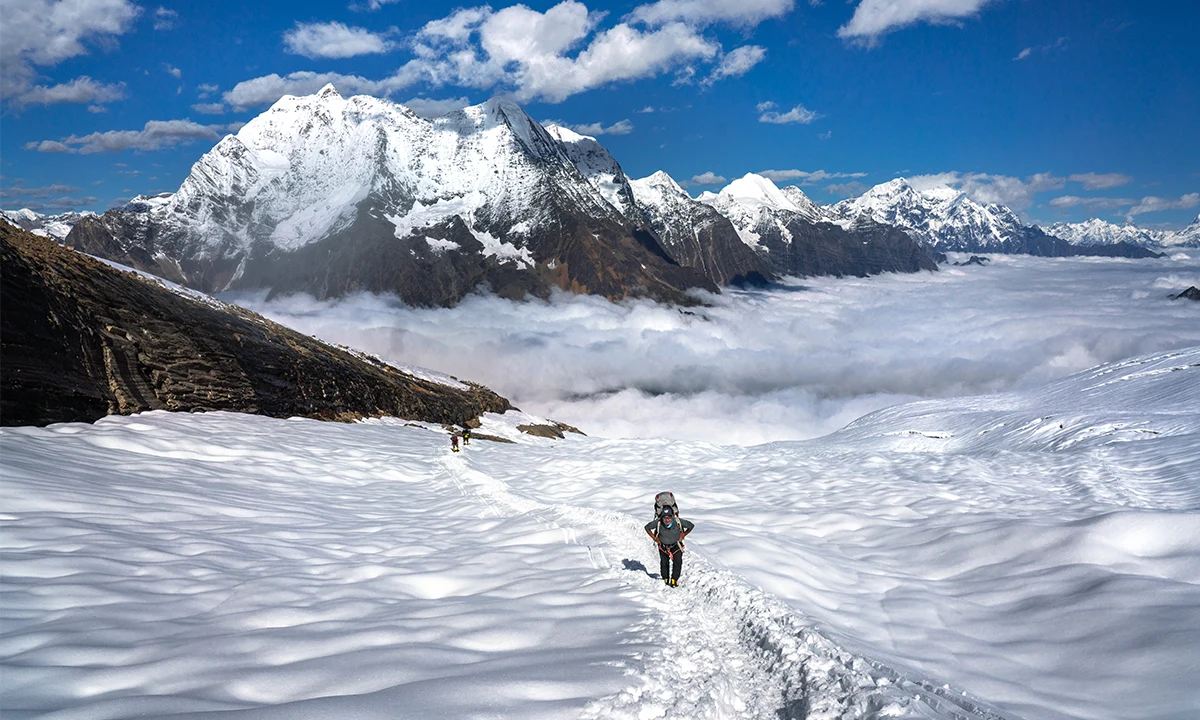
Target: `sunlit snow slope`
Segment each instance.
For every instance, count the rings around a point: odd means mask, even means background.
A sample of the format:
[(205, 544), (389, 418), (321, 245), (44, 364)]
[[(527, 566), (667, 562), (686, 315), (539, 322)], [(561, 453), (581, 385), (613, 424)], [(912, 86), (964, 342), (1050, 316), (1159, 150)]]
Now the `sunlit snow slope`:
[[(742, 718), (1191, 718), (1200, 699), (1200, 348), (1109, 364), (1029, 392), (905, 405), (879, 412), (821, 440), (743, 448), (664, 440), (528, 439), (516, 445), (477, 441), (453, 456), (443, 433), (384, 420), (348, 425), (234, 415), (153, 413), (95, 423), (0, 430), (2, 461), (3, 716), (67, 718), (198, 717), (226, 709), (221, 718), (433, 717)], [(680, 589), (666, 589), (656, 578), (655, 554), (641, 530), (654, 491), (673, 489), (695, 524)], [(509, 421), (491, 415), (481, 431), (517, 437)]]

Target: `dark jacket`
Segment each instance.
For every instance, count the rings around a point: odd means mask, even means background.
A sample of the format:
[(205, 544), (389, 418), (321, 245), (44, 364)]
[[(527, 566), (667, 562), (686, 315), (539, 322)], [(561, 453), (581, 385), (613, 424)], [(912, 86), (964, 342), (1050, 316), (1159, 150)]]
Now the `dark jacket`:
[(684, 533), (692, 531), (695, 527), (692, 522), (682, 518), (676, 517), (669, 528), (661, 519), (656, 519), (645, 525), (645, 530), (656, 537), (661, 544), (670, 547), (677, 545)]

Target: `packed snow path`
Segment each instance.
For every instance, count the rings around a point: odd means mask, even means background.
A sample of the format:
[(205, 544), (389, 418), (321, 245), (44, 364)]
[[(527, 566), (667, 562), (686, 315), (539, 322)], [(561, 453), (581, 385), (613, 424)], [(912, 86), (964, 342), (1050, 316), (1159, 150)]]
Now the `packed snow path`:
[(915, 682), (889, 668), (840, 649), (782, 603), (728, 571), (715, 569), (693, 550), (685, 553), (685, 576), (679, 588), (666, 588), (658, 574), (658, 555), (645, 534), (643, 522), (623, 513), (562, 505), (544, 505), (513, 493), (504, 483), (471, 467), (472, 452), (444, 459), (447, 471), (465, 494), (476, 497), (498, 516), (529, 513), (548, 526), (562, 530), (566, 541), (585, 545), (596, 569), (608, 570), (634, 590), (649, 612), (636, 631), (655, 649), (643, 656), (641, 675), (634, 686), (588, 706), (584, 718), (755, 718), (787, 720), (894, 717), (993, 718), (1001, 717), (962, 692), (927, 682)]

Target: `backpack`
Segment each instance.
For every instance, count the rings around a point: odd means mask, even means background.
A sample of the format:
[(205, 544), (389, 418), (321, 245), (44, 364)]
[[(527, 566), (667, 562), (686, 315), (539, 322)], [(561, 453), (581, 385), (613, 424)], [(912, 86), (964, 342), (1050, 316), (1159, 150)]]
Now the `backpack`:
[(664, 507), (670, 506), (677, 518), (679, 515), (679, 509), (672, 492), (666, 491), (656, 493), (654, 505), (654, 514), (655, 518), (659, 518)]

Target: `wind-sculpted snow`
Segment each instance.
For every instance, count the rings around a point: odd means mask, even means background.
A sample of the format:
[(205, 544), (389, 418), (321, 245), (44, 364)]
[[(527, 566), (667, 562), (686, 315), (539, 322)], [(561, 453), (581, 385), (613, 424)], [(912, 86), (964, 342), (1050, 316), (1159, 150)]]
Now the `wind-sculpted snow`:
[[(1183, 720), (1200, 701), (1200, 498), (1200, 419), (1185, 411), (1200, 389), (1200, 348), (1105, 365), (1041, 389), (897, 409), (820, 440), (742, 448), (663, 440), (530, 439), (512, 445), (475, 440), (459, 454), (449, 453), (444, 432), (383, 420), (347, 425), (224, 414), (179, 415), (157, 412), (95, 423), (0, 430), (5, 501), (0, 548), (4, 716), (115, 718), (542, 717), (625, 718), (1035, 718), (1051, 720)], [(681, 588), (669, 590), (655, 576), (656, 554), (641, 529), (655, 491), (670, 488), (697, 529), (689, 539)], [(958, 444), (985, 411), (1010, 419), (1068, 416), (1154, 430), (1131, 436), (1116, 430), (1064, 445), (1034, 426)], [(479, 433), (517, 437), (507, 416), (488, 415)]]

